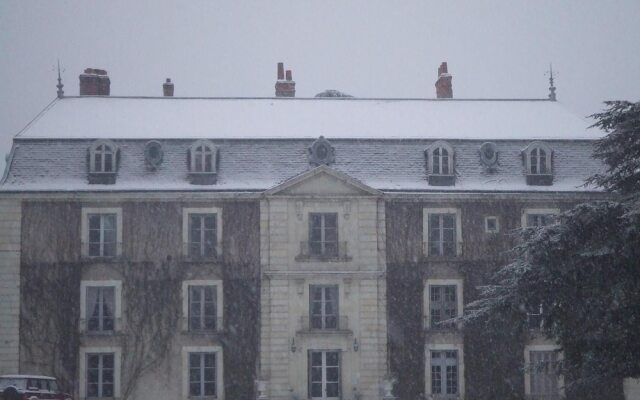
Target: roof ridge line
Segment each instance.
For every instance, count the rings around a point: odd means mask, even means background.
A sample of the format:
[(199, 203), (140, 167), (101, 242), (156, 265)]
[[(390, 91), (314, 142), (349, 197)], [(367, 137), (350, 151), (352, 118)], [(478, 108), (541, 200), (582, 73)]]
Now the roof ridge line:
[(62, 99), (98, 98), (109, 99), (138, 99), (161, 100), (271, 100), (294, 101), (298, 100), (307, 101), (427, 101), (432, 102), (483, 101), (523, 101), (552, 102), (546, 98), (421, 98), (409, 97), (405, 98), (399, 97), (348, 97), (331, 98), (303, 97), (267, 97), (251, 96), (243, 97), (219, 96), (207, 97), (201, 96), (189, 97), (167, 96), (66, 96)]

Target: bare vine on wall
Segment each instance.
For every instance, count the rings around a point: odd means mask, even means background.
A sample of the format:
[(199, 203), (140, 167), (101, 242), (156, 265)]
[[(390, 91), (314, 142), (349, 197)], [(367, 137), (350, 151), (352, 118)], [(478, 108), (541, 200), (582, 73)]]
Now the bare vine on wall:
[(21, 268), (21, 302), (20, 323), (21, 345), (21, 372), (28, 373), (48, 374), (57, 377), (61, 388), (68, 392), (73, 392), (76, 386), (77, 366), (77, 356), (80, 345), (78, 325), (79, 321), (79, 295), (82, 266), (71, 263), (42, 263), (40, 264), (23, 264)]
[(170, 352), (175, 335), (181, 330), (181, 285), (186, 276), (185, 269), (175, 262), (169, 261), (155, 263), (149, 262), (133, 263), (129, 262), (120, 264), (123, 283), (123, 301), (125, 305), (123, 318), (122, 353), (122, 369), (127, 372), (123, 375), (121, 395), (122, 400), (126, 400), (132, 397), (141, 377), (160, 365), (167, 357)]

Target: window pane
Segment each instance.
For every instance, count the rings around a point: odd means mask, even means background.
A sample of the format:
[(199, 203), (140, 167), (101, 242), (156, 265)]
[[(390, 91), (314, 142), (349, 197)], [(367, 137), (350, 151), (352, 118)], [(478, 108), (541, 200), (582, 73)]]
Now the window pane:
[(339, 384), (337, 383), (327, 383), (326, 388), (327, 393), (327, 397), (338, 397), (339, 395)]
[(113, 154), (105, 154), (104, 158), (104, 162), (105, 166), (104, 172), (112, 172), (114, 171), (113, 164)]
[(311, 386), (311, 396), (314, 397), (322, 397), (322, 383), (312, 383)]
[(204, 395), (207, 396), (215, 396), (216, 394), (216, 386), (215, 382), (208, 382), (204, 384)]
[(327, 352), (326, 355), (326, 360), (327, 366), (338, 366), (339, 364), (339, 353), (337, 352)]
[(322, 366), (322, 353), (320, 352), (312, 352), (311, 356), (312, 362), (312, 366)]

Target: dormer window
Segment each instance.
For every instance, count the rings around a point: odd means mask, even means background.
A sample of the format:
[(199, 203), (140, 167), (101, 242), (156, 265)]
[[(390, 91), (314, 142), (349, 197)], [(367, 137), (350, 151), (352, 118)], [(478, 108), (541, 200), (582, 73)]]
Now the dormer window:
[(453, 148), (447, 143), (443, 141), (437, 141), (425, 149), (425, 155), (427, 162), (427, 166), (428, 180), (430, 185), (439, 186), (449, 186), (454, 185), (455, 181), (454, 168), (454, 155)]
[(188, 162), (189, 166), (189, 173), (191, 184), (201, 184), (199, 185), (215, 184), (217, 179), (217, 149), (211, 142), (205, 141), (198, 141), (189, 148), (189, 158)]
[(118, 165), (118, 149), (116, 145), (109, 141), (97, 141), (89, 148), (89, 184), (114, 184)]
[(553, 180), (552, 169), (552, 151), (549, 146), (542, 142), (535, 142), (526, 147), (524, 153), (524, 158), (525, 162), (527, 185), (551, 185)]

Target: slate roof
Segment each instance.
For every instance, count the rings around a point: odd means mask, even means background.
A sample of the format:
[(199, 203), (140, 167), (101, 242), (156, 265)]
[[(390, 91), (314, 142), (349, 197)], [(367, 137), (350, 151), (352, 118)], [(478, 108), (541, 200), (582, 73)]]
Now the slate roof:
[[(594, 190), (582, 186), (586, 178), (601, 169), (602, 165), (591, 157), (593, 140), (601, 136), (603, 132), (588, 128), (588, 122), (567, 112), (560, 104), (548, 101), (417, 100), (293, 99), (190, 99), (83, 97), (57, 100), (16, 137), (1, 191), (264, 191), (312, 168), (308, 160), (307, 149), (321, 133), (335, 146), (336, 161), (330, 166), (376, 189), (384, 191), (534, 191), (569, 192)], [(120, 148), (120, 163), (115, 185), (88, 184), (88, 149), (96, 137), (112, 139)], [(193, 185), (188, 182), (187, 151), (195, 138), (209, 138), (219, 149), (218, 179), (215, 185)], [(428, 185), (423, 150), (437, 139), (446, 139), (455, 149), (456, 186), (437, 187)], [(554, 181), (552, 186), (526, 186), (521, 150), (535, 139), (542, 139), (553, 148)], [(144, 161), (144, 144), (153, 138), (163, 143), (164, 161), (155, 172)], [(490, 171), (480, 163), (479, 146), (489, 139), (497, 144), (499, 166)]]

